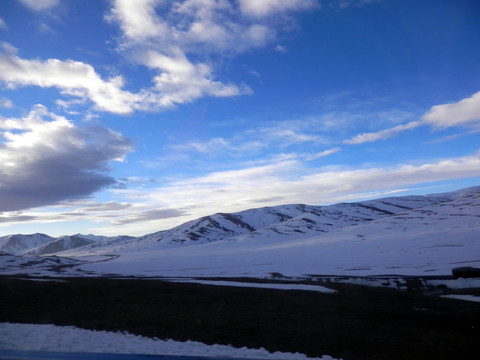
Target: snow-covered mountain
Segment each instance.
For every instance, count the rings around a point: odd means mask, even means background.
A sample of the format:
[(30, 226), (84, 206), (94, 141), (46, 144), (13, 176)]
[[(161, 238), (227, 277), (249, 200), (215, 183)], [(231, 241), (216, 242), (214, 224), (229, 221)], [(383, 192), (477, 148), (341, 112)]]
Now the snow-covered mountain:
[[(450, 193), (422, 196), (394, 197), (355, 203), (344, 203), (327, 206), (286, 205), (253, 209), (231, 214), (220, 213), (194, 220), (171, 229), (139, 237), (106, 237), (80, 235), (68, 236), (43, 241), (38, 245), (31, 240), (27, 245), (17, 246), (14, 252), (10, 239), (23, 244), (21, 235), (0, 238), (0, 251), (13, 254), (38, 255), (54, 255), (87, 261), (75, 269), (92, 273), (110, 273), (149, 276), (207, 276), (259, 275), (277, 272), (293, 275), (310, 274), (384, 274), (391, 273), (414, 274), (448, 274), (452, 267), (463, 265), (480, 266), (480, 186)], [(24, 239), (33, 239), (33, 235), (26, 235)]]
[(23, 235), (17, 234), (0, 237), (0, 251), (6, 253), (18, 255), (23, 254), (31, 250), (36, 248), (48, 244), (56, 239), (45, 234), (37, 233), (35, 234)]
[(38, 247), (30, 250), (25, 254), (32, 255), (49, 255), (61, 252), (67, 250), (73, 249), (94, 243), (98, 242), (103, 237), (97, 237), (90, 235), (75, 234), (77, 235), (66, 236), (62, 236)]
[(123, 238), (109, 241), (108, 246), (103, 238), (104, 245), (100, 247), (98, 242), (94, 242), (87, 246), (63, 253), (64, 255), (75, 254), (123, 253), (181, 246), (195, 245), (223, 240), (234, 240), (241, 236), (259, 239), (275, 238), (294, 239), (310, 236), (361, 223), (407, 210), (425, 206), (443, 201), (444, 197), (412, 196), (388, 198), (357, 203), (344, 203), (327, 206), (313, 206), (301, 204), (275, 206), (251, 209), (236, 213), (219, 213), (193, 220), (168, 230), (161, 231), (135, 238)]

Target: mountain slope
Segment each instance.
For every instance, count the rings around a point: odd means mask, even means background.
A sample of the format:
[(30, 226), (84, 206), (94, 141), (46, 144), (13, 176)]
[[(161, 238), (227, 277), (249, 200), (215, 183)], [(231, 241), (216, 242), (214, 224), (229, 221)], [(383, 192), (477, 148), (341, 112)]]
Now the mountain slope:
[(161, 231), (136, 238), (128, 238), (111, 241), (106, 246), (100, 247), (95, 243), (63, 254), (81, 255), (107, 253), (124, 253), (182, 246), (196, 245), (224, 240), (235, 240), (239, 237), (245, 236), (252, 238), (283, 238), (292, 240), (327, 232), (343, 227), (361, 223), (410, 209), (437, 203), (443, 201), (444, 197), (410, 196), (367, 201), (360, 203), (345, 203), (326, 206), (313, 206), (301, 204), (284, 205), (251, 209), (232, 214), (219, 213), (193, 220), (168, 230)]
[(73, 249), (87, 245), (96, 242), (90, 237), (79, 234), (69, 236), (62, 236), (55, 240), (36, 248), (25, 253), (31, 255), (48, 255), (58, 253), (66, 250)]
[[(403, 205), (402, 211), (357, 223), (348, 223), (335, 229), (310, 236), (279, 236), (276, 232), (251, 232), (232, 238), (185, 247), (179, 246), (126, 253), (111, 261), (81, 266), (85, 270), (104, 273), (115, 273), (148, 276), (264, 276), (275, 272), (290, 276), (303, 276), (307, 274), (367, 275), (392, 274), (417, 275), (448, 275), (454, 266), (480, 266), (480, 190), (476, 189), (452, 196), (437, 196), (422, 202), (423, 206), (413, 209)], [(299, 219), (292, 218), (276, 225), (278, 227)]]
[(36, 234), (24, 235), (19, 234), (0, 237), (0, 251), (2, 252), (16, 255), (25, 253), (33, 249), (47, 244), (55, 240), (56, 239), (45, 234), (37, 233)]

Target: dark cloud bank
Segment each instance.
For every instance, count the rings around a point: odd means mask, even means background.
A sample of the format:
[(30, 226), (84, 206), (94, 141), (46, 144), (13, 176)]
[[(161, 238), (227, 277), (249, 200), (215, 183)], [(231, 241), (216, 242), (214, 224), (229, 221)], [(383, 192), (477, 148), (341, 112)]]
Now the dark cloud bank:
[[(15, 211), (57, 203), (64, 200), (86, 197), (98, 190), (114, 183), (115, 179), (108, 175), (108, 165), (110, 161), (123, 158), (131, 148), (130, 141), (118, 133), (102, 127), (92, 127), (80, 129), (67, 120), (50, 114), (42, 107), (37, 107), (25, 119), (0, 120), (0, 135), (6, 140), (0, 144), (0, 212)], [(44, 117), (51, 117), (54, 121), (45, 121)]]

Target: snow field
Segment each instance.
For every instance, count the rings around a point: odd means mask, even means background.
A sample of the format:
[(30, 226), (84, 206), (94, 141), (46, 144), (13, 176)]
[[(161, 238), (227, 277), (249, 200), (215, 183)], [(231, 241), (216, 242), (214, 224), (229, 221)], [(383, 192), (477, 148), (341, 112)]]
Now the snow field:
[(43, 325), (10, 323), (0, 323), (0, 355), (2, 350), (43, 351), (66, 352), (87, 352), (106, 353), (120, 353), (143, 354), (197, 356), (214, 357), (230, 357), (255, 359), (304, 360), (312, 359), (323, 360), (335, 360), (328, 355), (321, 358), (311, 358), (299, 353), (269, 352), (264, 349), (236, 348), (226, 345), (208, 345), (194, 341), (183, 342), (171, 340), (163, 340), (134, 335), (126, 332), (113, 332), (89, 330), (68, 326)]

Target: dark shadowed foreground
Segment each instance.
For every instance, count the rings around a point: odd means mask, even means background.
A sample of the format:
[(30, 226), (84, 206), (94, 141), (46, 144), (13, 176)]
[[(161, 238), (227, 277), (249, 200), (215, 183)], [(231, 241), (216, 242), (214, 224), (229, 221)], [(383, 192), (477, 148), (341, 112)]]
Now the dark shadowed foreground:
[(157, 280), (91, 278), (71, 278), (60, 281), (32, 281), (9, 277), (0, 277), (0, 322), (40, 323), (75, 326), (88, 329), (129, 331), (134, 334), (165, 339), (200, 341), (209, 344), (230, 344), (237, 347), (264, 348), (270, 351), (301, 352), (311, 356), (329, 355), (346, 359), (466, 359), (475, 354), (480, 336), (480, 304), (472, 302), (442, 298), (438, 294), (419, 290), (408, 291), (343, 284), (327, 285), (339, 291), (335, 294), (301, 291), (214, 286), (186, 283), (174, 283)]

